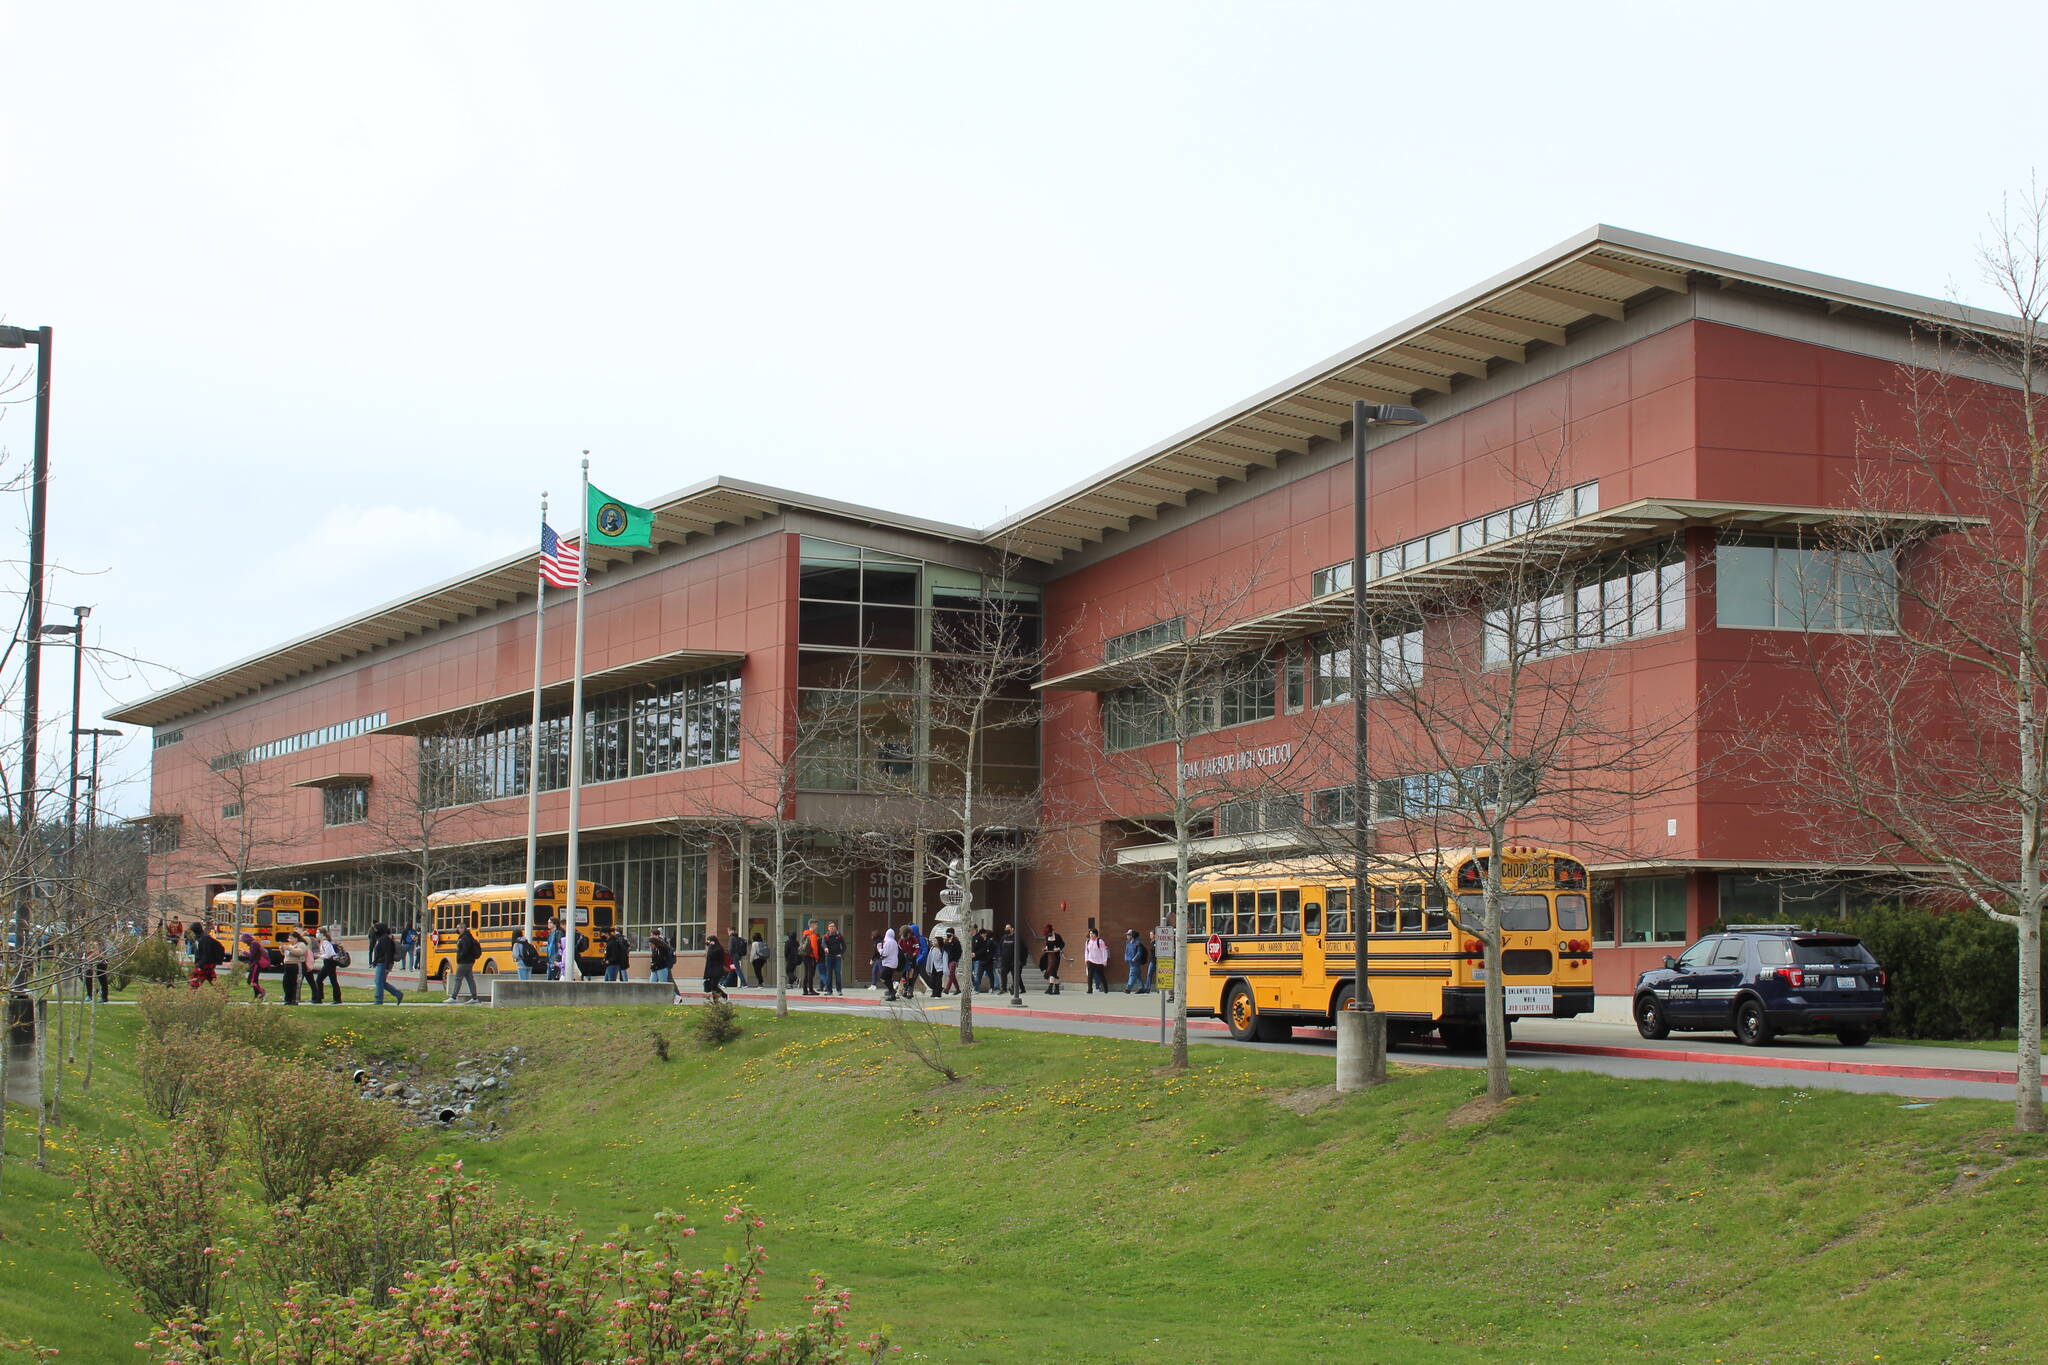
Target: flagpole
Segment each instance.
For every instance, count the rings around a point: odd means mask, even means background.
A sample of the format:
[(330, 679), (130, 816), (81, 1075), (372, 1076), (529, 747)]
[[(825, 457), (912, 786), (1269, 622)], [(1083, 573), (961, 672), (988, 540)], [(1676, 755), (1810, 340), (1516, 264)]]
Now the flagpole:
[(576, 923), (578, 905), (580, 790), (583, 774), (583, 709), (585, 600), (592, 553), (588, 508), (589, 500), (588, 451), (581, 461), (582, 491), (579, 506), (583, 524), (580, 531), (573, 652), (573, 677), (571, 698), (570, 773), (567, 836), (567, 868), (566, 918), (564, 927), (562, 981), (574, 980)]
[[(525, 851), (526, 931), (530, 939), (535, 928), (535, 882), (537, 871), (538, 801), (541, 782), (540, 754), (541, 698), (543, 675), (543, 647), (547, 582), (536, 566), (537, 598), (535, 620), (534, 672), (529, 751), (528, 790), (528, 815)], [(541, 500), (542, 527), (547, 526), (548, 498), (544, 491)]]

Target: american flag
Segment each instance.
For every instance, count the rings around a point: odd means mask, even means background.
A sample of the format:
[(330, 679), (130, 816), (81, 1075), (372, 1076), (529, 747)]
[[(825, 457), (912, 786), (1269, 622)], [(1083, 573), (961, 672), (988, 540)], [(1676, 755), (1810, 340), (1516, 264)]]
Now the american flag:
[(576, 540), (562, 541), (544, 521), (542, 534), (539, 576), (547, 584), (561, 588), (570, 589), (577, 587), (581, 566), (580, 548)]

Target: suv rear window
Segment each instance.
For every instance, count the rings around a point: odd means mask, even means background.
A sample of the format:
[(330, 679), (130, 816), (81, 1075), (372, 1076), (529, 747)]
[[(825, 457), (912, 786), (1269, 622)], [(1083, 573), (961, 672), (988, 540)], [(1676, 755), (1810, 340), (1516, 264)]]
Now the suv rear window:
[(1766, 967), (1791, 965), (1816, 966), (1847, 964), (1874, 965), (1874, 959), (1857, 939), (1841, 936), (1791, 938), (1758, 939), (1759, 960)]

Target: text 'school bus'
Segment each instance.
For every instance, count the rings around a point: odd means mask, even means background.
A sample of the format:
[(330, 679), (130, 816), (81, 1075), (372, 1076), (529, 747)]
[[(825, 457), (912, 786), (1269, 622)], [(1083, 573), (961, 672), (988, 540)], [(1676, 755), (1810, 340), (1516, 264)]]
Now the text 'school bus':
[[(529, 921), (527, 888), (521, 884), (476, 887), (429, 894), (424, 964), (431, 977), (442, 980), (453, 969), (460, 930), (467, 924), (479, 940), (483, 953), (474, 970), (491, 974), (517, 971), (511, 947), (517, 930), (532, 926), (536, 950), (545, 951), (548, 922), (564, 913), (568, 881), (538, 881), (533, 886), (532, 915)], [(602, 975), (602, 947), (617, 927), (617, 902), (610, 888), (588, 881), (578, 881), (576, 920), (591, 943), (582, 962), (597, 961), (596, 974)]]
[[(1185, 954), (1190, 1015), (1223, 1018), (1234, 1037), (1275, 1041), (1288, 1037), (1294, 1026), (1333, 1026), (1335, 1013), (1347, 1007), (1356, 977), (1350, 879), (1331, 877), (1328, 865), (1272, 862), (1209, 869), (1192, 881)], [(1369, 977), (1374, 1008), (1386, 1016), (1391, 1042), (1438, 1033), (1449, 1048), (1468, 1050), (1483, 1046), (1485, 970), (1481, 941), (1460, 928), (1451, 906), (1474, 923), (1484, 923), (1482, 884), (1488, 854), (1481, 848), (1424, 853), (1370, 874), (1373, 916), (1368, 937)], [(1570, 1018), (1593, 1010), (1587, 873), (1581, 861), (1554, 850), (1517, 846), (1506, 852), (1501, 913), (1502, 978), (1508, 1017)]]
[[(296, 931), (310, 940), (321, 923), (320, 903), (317, 894), (263, 889), (245, 889), (240, 893), (242, 901), (239, 932), (250, 935), (269, 952), (271, 970), (282, 970), (280, 934)], [(211, 902), (214, 935), (236, 960), (246, 960), (246, 950), (237, 937), (236, 893), (230, 891), (216, 895)]]

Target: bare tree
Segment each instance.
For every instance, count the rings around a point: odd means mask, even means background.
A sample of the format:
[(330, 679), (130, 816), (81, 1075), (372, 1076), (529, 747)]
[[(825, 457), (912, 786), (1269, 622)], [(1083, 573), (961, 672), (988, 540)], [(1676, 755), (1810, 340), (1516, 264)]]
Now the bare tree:
[[(467, 711), (448, 719), (410, 745), (381, 741), (369, 783), (322, 792), (323, 802), (361, 802), (358, 810), (338, 809), (337, 822), (356, 818), (385, 864), (404, 878), (408, 900), (421, 916), (422, 935), (433, 927), (425, 920), (429, 895), (475, 876), (492, 863), (492, 857), (474, 841), (483, 813), (478, 803), (491, 799), (495, 788), (479, 741), (498, 727), (484, 712)], [(419, 985), (425, 987), (427, 955), (422, 951)]]
[(792, 893), (811, 879), (841, 870), (848, 857), (836, 831), (799, 813), (799, 788), (816, 779), (819, 768), (843, 762), (838, 755), (858, 724), (858, 708), (834, 691), (801, 715), (785, 713), (764, 723), (742, 724), (739, 730), (740, 773), (727, 788), (691, 800), (690, 809), (676, 820), (679, 830), (707, 833), (731, 854), (740, 882), (738, 892), (741, 915), (752, 902), (754, 877), (764, 881), (771, 901), (771, 961), (775, 966), (777, 1016), (788, 1017), (788, 972), (782, 945), (787, 932), (786, 906)]
[[(239, 950), (245, 921), (245, 897), (252, 871), (275, 865), (295, 841), (283, 790), (274, 769), (259, 761), (251, 761), (240, 739), (233, 737), (204, 755), (208, 771), (182, 809), (171, 812), (179, 821), (180, 843), (177, 858), (194, 878), (231, 880), (234, 894), (229, 962)], [(212, 904), (203, 903), (197, 912), (211, 922)]]
[[(1836, 862), (1884, 865), (1903, 887), (1939, 904), (1971, 907), (2017, 932), (2018, 1083), (2014, 1126), (2025, 1133), (2045, 1130), (2041, 1088), (2041, 953), (2043, 905), (2048, 902), (2048, 396), (2048, 191), (2036, 186), (2025, 202), (2002, 213), (1979, 260), (1983, 277), (2012, 314), (2002, 319), (1967, 314), (1925, 320), (1929, 345), (1923, 362), (1901, 367), (1890, 400), (1861, 421), (1853, 509), (1800, 542), (1770, 546), (1768, 610), (1804, 632), (1774, 637), (1769, 656), (1796, 667), (1807, 686), (1773, 711), (1745, 716), (1740, 746), (1767, 802), (1789, 813), (1800, 839)], [(1740, 572), (1724, 547), (1720, 573)]]
[[(1035, 738), (1043, 707), (1032, 690), (1047, 657), (1035, 594), (1013, 587), (1012, 567), (1005, 563), (974, 592), (945, 598), (932, 627), (933, 657), (919, 662), (912, 688), (882, 695), (883, 727), (897, 745), (862, 773), (863, 785), (883, 798), (851, 834), (853, 844), (876, 858), (908, 867), (914, 887), (938, 879), (962, 897), (959, 916), (970, 935), (985, 924), (975, 888), (1035, 863), (1043, 835), (1044, 795), (1037, 768)], [(971, 961), (958, 998), (959, 1041), (974, 1042)]]
[[(1588, 558), (1582, 537), (1552, 529), (1576, 519), (1563, 448), (1509, 473), (1528, 513), (1515, 534), (1488, 547), (1485, 565), (1469, 577), (1441, 572), (1367, 583), (1362, 640), (1354, 623), (1315, 644), (1313, 672), (1319, 703), (1338, 687), (1347, 703), (1362, 693), (1372, 719), (1365, 771), (1352, 760), (1353, 735), (1323, 734), (1345, 751), (1329, 765), (1352, 779), (1327, 793), (1303, 834), (1312, 856), (1351, 881), (1360, 857), (1356, 812), (1363, 804), (1371, 830), (1368, 867), (1404, 870), (1445, 891), (1447, 920), (1482, 945), (1486, 970), (1483, 1032), (1489, 1098), (1508, 1096), (1507, 1022), (1501, 966), (1502, 933), (1525, 888), (1510, 848), (1540, 838), (1568, 843), (1581, 858), (1633, 853), (1631, 810), (1698, 779), (1683, 761), (1696, 698), (1675, 698), (1660, 711), (1648, 711), (1616, 683), (1626, 655), (1613, 645), (1682, 625), (1688, 595), (1681, 541), (1667, 539)], [(1480, 849), (1484, 870), (1478, 891), (1451, 895), (1449, 852)], [(1374, 914), (1374, 899), (1361, 887), (1351, 912)], [(1469, 1032), (1450, 1029), (1446, 1042), (1476, 1042)]]
[[(1101, 809), (1139, 812), (1130, 821), (1173, 850), (1173, 887), (1182, 922), (1160, 925), (1159, 941), (1177, 943), (1177, 961), (1185, 962), (1185, 910), (1195, 872), (1203, 865), (1240, 858), (1257, 840), (1217, 840), (1216, 831), (1232, 834), (1235, 819), (1248, 835), (1275, 828), (1290, 830), (1300, 823), (1301, 791), (1317, 746), (1303, 741), (1318, 720), (1305, 712), (1278, 742), (1246, 748), (1214, 732), (1276, 715), (1281, 682), (1272, 636), (1249, 628), (1268, 573), (1262, 562), (1240, 576), (1187, 580), (1167, 577), (1159, 594), (1168, 616), (1128, 609), (1115, 623), (1105, 653), (1098, 724), (1082, 727), (1082, 760)], [(1176, 970), (1170, 1046), (1173, 1068), (1189, 1066), (1186, 972)], [(1105, 850), (1104, 869), (1122, 875), (1150, 875), (1121, 864)]]

